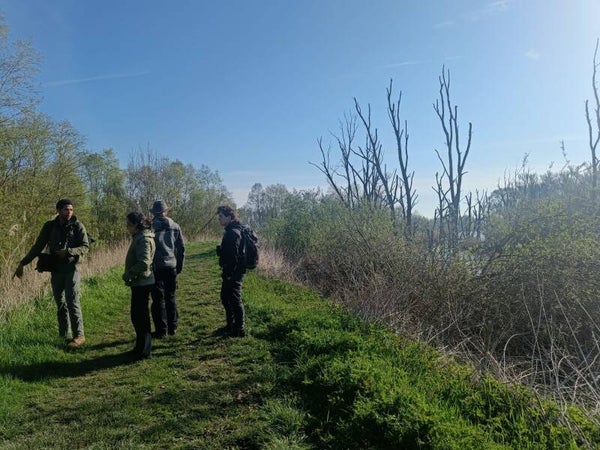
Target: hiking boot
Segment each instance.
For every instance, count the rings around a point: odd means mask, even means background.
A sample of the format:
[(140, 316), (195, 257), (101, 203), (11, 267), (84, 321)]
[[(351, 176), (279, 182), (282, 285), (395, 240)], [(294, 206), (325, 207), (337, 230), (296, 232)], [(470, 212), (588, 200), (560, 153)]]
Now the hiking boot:
[(77, 348), (83, 345), (85, 342), (86, 341), (85, 336), (81, 335), (83, 336), (78, 336), (73, 339), (68, 343), (68, 347), (73, 348)]
[(232, 336), (237, 337), (246, 337), (246, 333), (244, 329), (240, 329), (242, 330), (236, 330), (232, 335)]
[(223, 326), (215, 331), (213, 334), (215, 336), (227, 337), (232, 336), (235, 334), (232, 328), (228, 326)]
[(167, 333), (155, 331), (151, 333), (151, 337), (154, 339), (161, 339), (165, 337)]

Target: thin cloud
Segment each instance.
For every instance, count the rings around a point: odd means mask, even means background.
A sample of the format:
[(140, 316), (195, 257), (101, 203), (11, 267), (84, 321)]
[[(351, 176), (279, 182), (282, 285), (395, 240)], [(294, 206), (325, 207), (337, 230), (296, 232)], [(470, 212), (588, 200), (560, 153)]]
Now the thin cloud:
[(462, 56), (449, 56), (444, 58), (444, 61), (449, 62), (450, 62), (462, 59), (464, 57)]
[(489, 3), (482, 8), (467, 12), (460, 15), (461, 19), (468, 22), (478, 22), (491, 16), (508, 11), (511, 4), (514, 0), (499, 0)]
[(531, 49), (526, 52), (525, 53), (526, 58), (530, 59), (531, 60), (536, 61), (540, 59), (540, 55), (536, 50), (532, 49)]
[(489, 8), (493, 10), (506, 10), (512, 2), (514, 0), (498, 0), (489, 4), (488, 7)]
[(454, 20), (447, 20), (436, 24), (434, 24), (433, 28), (436, 29), (450, 28), (457, 24), (456, 23)]
[(394, 68), (406, 66), (411, 66), (416, 65), (425, 64), (428, 62), (426, 61), (420, 61), (417, 60), (413, 61), (405, 61), (397, 63), (393, 63), (382, 66), (385, 68)]
[(493, 15), (507, 11), (514, 0), (496, 0), (480, 8), (459, 14), (458, 20), (450, 19), (439, 23), (433, 26), (436, 29), (453, 27), (457, 25), (461, 22), (477, 22), (485, 19)]
[(118, 79), (132, 78), (137, 77), (144, 76), (150, 73), (148, 70), (143, 72), (124, 74), (102, 75), (92, 77), (76, 79), (63, 80), (51, 81), (44, 83), (44, 87), (52, 87), (61, 86), (84, 83), (98, 81)]

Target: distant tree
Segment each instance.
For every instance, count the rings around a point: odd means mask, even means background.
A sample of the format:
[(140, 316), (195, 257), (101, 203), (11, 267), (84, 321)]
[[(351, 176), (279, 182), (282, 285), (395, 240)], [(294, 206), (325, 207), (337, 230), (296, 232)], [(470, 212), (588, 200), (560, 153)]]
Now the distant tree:
[(145, 151), (141, 150), (131, 154), (129, 162), (126, 170), (127, 174), (126, 179), (126, 193), (131, 202), (130, 208), (146, 212), (151, 206), (154, 200), (159, 199), (163, 199), (169, 181), (162, 178), (163, 168), (168, 164), (168, 159), (160, 155), (148, 147)]
[[(369, 198), (368, 186), (371, 184), (365, 181), (369, 178), (370, 168), (370, 164), (362, 167), (362, 173), (358, 171), (352, 162), (352, 156), (356, 153), (354, 147), (354, 142), (356, 131), (356, 116), (352, 115), (344, 115), (345, 121), (340, 123), (340, 135), (331, 134), (336, 140), (341, 156), (340, 160), (341, 170), (331, 162), (331, 151), (329, 146), (325, 149), (322, 138), (318, 138), (318, 144), (321, 152), (322, 160), (319, 164), (310, 162), (325, 175), (330, 186), (341, 201), (345, 204), (347, 208), (352, 208), (365, 199)], [(341, 177), (341, 181), (337, 180)]]
[[(388, 208), (393, 226), (397, 230), (400, 226), (400, 218), (404, 221), (404, 229), (407, 236), (411, 235), (413, 231), (412, 223), (413, 209), (417, 199), (416, 192), (413, 187), (414, 171), (409, 170), (408, 161), (408, 141), (407, 122), (401, 123), (400, 118), (401, 91), (396, 100), (392, 100), (393, 84), (391, 80), (387, 93), (387, 102), (388, 114), (396, 141), (396, 150), (400, 167), (400, 175), (396, 169), (390, 171), (384, 160), (384, 153), (378, 130), (371, 122), (371, 108), (368, 104), (367, 111), (363, 111), (357, 99), (354, 97), (354, 108), (356, 115), (344, 115), (344, 122), (340, 122), (340, 134), (332, 134), (340, 152), (339, 164), (332, 163), (330, 146), (325, 147), (322, 138), (317, 141), (323, 158), (319, 164), (311, 163), (325, 175), (329, 184), (339, 199), (350, 209), (362, 205), (367, 205), (372, 208)], [(365, 133), (364, 145), (355, 144), (358, 118)]]
[(205, 165), (201, 165), (200, 170), (187, 165), (187, 182), (186, 189), (188, 193), (185, 197), (185, 202), (177, 207), (176, 213), (176, 217), (185, 232), (192, 237), (205, 233), (220, 233), (221, 229), (218, 223), (214, 220), (217, 206), (221, 204), (234, 204), (230, 194), (223, 183), (218, 172), (212, 170)]
[(470, 151), (472, 134), (472, 125), (469, 121), (466, 146), (462, 148), (459, 136), (458, 107), (450, 102), (450, 72), (443, 67), (439, 80), (439, 99), (432, 105), (438, 117), (444, 133), (446, 146), (445, 157), (441, 156), (437, 149), (434, 149), (443, 168), (442, 174), (436, 172), (436, 185), (434, 189), (438, 197), (438, 206), (435, 214), (439, 222), (440, 238), (448, 243), (451, 250), (456, 247), (459, 237), (459, 222), (461, 215), (461, 206), (463, 182), (463, 178), (466, 172), (465, 167), (466, 161)]
[(405, 232), (406, 236), (411, 236), (414, 232), (412, 220), (414, 207), (418, 197), (413, 187), (414, 175), (414, 170), (410, 171), (408, 167), (408, 161), (409, 157), (408, 148), (408, 125), (406, 119), (402, 127), (400, 117), (400, 107), (402, 94), (401, 90), (396, 101), (392, 102), (392, 80), (390, 80), (390, 84), (387, 90), (388, 112), (396, 140), (398, 159), (400, 167), (401, 193), (399, 199), (402, 210), (402, 214), (406, 221)]
[(245, 205), (241, 210), (245, 220), (257, 227), (263, 227), (281, 214), (285, 209), (291, 194), (284, 184), (279, 184), (269, 185), (264, 188), (260, 183), (255, 183), (252, 187)]
[(247, 201), (242, 210), (246, 221), (254, 225), (258, 225), (264, 222), (264, 190), (261, 183), (254, 183), (247, 197)]
[(369, 104), (367, 114), (364, 114), (356, 98), (355, 97), (355, 109), (365, 129), (366, 137), (366, 142), (364, 147), (359, 147), (359, 155), (372, 166), (374, 171), (373, 184), (372, 191), (376, 199), (376, 203), (386, 205), (390, 212), (393, 225), (395, 229), (398, 224), (398, 220), (396, 210), (396, 206), (400, 199), (400, 183), (396, 170), (388, 174), (387, 167), (383, 160), (382, 144), (379, 140), (377, 128), (374, 128), (371, 123), (371, 111)]
[(598, 174), (598, 158), (597, 151), (600, 140), (600, 99), (597, 82), (597, 70), (600, 64), (597, 59), (600, 39), (597, 39), (593, 60), (592, 79), (592, 90), (594, 98), (594, 102), (595, 106), (593, 116), (590, 113), (589, 100), (585, 100), (585, 109), (588, 128), (589, 140), (589, 144), (592, 160), (591, 164), (592, 176), (592, 185), (594, 192), (596, 191)]
[(67, 121), (62, 121), (52, 125), (52, 131), (49, 142), (46, 144), (50, 146), (50, 151), (53, 156), (49, 169), (53, 175), (54, 190), (58, 197), (68, 197), (74, 199), (85, 199), (85, 187), (82, 182), (79, 173), (79, 168), (82, 164), (81, 155), (84, 149), (84, 137)]
[(90, 222), (86, 225), (90, 232), (96, 233), (95, 238), (113, 241), (123, 236), (125, 230), (120, 225), (127, 212), (127, 199), (125, 193), (125, 172), (120, 168), (118, 159), (112, 149), (106, 149), (99, 153), (84, 152), (81, 157), (80, 175), (86, 187), (88, 201), (90, 202), (91, 216)]

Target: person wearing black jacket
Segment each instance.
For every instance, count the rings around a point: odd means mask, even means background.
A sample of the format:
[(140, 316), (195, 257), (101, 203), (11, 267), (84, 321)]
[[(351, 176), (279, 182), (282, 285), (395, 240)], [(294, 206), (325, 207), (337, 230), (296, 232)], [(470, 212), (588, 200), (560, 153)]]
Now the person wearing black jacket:
[(242, 282), (246, 269), (241, 263), (242, 225), (238, 219), (235, 211), (232, 207), (226, 205), (218, 207), (217, 211), (219, 223), (225, 228), (221, 243), (217, 248), (217, 253), (219, 257), (219, 264), (222, 270), (222, 283), (220, 297), (225, 310), (226, 327), (222, 330), (224, 334), (237, 337), (244, 337), (246, 333), (244, 323), (245, 314), (242, 298)]

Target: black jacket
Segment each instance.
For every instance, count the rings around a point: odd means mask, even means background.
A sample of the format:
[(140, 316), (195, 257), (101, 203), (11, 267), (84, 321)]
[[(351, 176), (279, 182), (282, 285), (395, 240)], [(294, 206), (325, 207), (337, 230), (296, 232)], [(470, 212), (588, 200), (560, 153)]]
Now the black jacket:
[(228, 278), (239, 278), (245, 273), (246, 269), (240, 263), (241, 258), (240, 257), (242, 241), (242, 224), (238, 221), (231, 221), (225, 228), (223, 237), (218, 251), (219, 259), (219, 264), (222, 269), (223, 277)]

